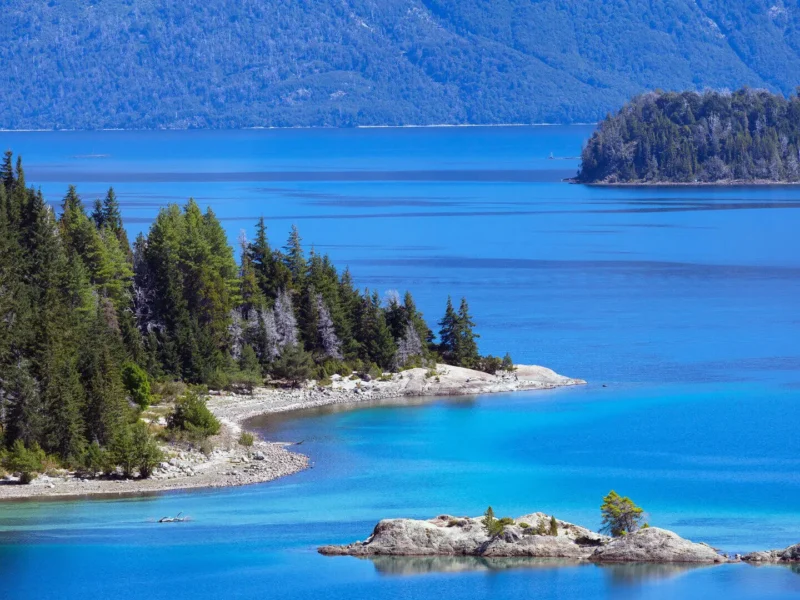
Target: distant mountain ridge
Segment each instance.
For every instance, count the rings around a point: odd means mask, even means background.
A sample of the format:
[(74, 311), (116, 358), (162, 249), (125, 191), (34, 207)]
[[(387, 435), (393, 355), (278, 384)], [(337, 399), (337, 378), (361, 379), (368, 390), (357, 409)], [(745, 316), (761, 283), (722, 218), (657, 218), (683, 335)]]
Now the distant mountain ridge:
[(4, 3), (0, 42), (0, 128), (222, 128), (264, 126), (325, 126), (490, 123), (586, 122), (598, 120), (636, 94), (651, 89), (739, 89), (743, 84), (788, 94), (800, 83), (800, 0), (673, 0), (665, 4), (639, 0), (572, 1), (560, 0), (244, 0), (234, 3), (217, 0), (171, 2), (166, 0), (8, 0)]

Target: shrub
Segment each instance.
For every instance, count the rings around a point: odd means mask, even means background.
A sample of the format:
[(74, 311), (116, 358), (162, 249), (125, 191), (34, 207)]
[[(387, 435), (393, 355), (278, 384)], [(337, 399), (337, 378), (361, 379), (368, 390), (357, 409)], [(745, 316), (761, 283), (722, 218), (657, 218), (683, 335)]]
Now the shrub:
[(643, 518), (643, 509), (635, 505), (630, 498), (621, 496), (612, 490), (603, 500), (601, 507), (602, 520), (603, 526), (601, 531), (608, 533), (614, 537), (618, 537), (626, 534), (635, 532), (640, 527), (640, 523)]
[(353, 369), (343, 362), (338, 360), (328, 359), (319, 367), (318, 377), (321, 379), (337, 374), (341, 376), (346, 376), (352, 373)]
[(103, 448), (95, 441), (87, 446), (80, 460), (80, 471), (89, 476), (94, 476), (99, 472), (109, 472), (113, 470), (113, 463), (109, 452)]
[(495, 357), (491, 355), (487, 355), (479, 359), (476, 366), (478, 370), (485, 372), (489, 374), (494, 374), (501, 369), (502, 365), (502, 361), (499, 357)]
[(324, 377), (318, 381), (317, 385), (321, 387), (329, 387), (331, 386), (333, 382), (331, 378), (332, 377), (326, 376)]
[(296, 387), (301, 382), (310, 379), (313, 373), (314, 367), (313, 361), (311, 355), (298, 344), (284, 347), (281, 355), (272, 363), (271, 374), (277, 379), (282, 379), (288, 381), (291, 385)]
[(544, 520), (539, 520), (537, 524), (537, 526), (534, 533), (537, 535), (547, 535), (548, 531), (548, 530)]
[(505, 371), (512, 372), (517, 369), (515, 367), (512, 359), (510, 353), (506, 353), (502, 361), (501, 368)]
[(157, 464), (163, 460), (163, 454), (149, 430), (148, 426), (142, 420), (137, 422), (122, 429), (113, 440), (111, 447), (111, 457), (114, 464), (118, 465), (122, 468), (124, 476), (130, 478), (138, 471), (140, 477), (145, 478), (149, 477)]
[(530, 525), (526, 522), (521, 522), (519, 525), (522, 529), (526, 529), (530, 528)]
[(202, 439), (218, 433), (221, 427), (220, 423), (207, 407), (205, 401), (196, 391), (190, 390), (176, 401), (175, 407), (168, 420), (168, 429), (187, 432), (194, 439)]
[(211, 455), (214, 449), (213, 445), (209, 439), (204, 439), (200, 442), (198, 450), (202, 453), (207, 457)]
[(554, 537), (558, 535), (558, 526), (556, 518), (552, 515), (550, 519), (549, 530), (549, 535)]
[(140, 408), (145, 409), (150, 405), (152, 398), (150, 382), (146, 372), (138, 365), (129, 361), (123, 366), (122, 373), (123, 385), (130, 396), (133, 402), (137, 404)]
[(217, 367), (205, 380), (206, 385), (207, 384), (209, 389), (216, 390), (221, 390), (228, 389), (231, 383), (231, 379), (229, 373)]
[(228, 381), (226, 389), (235, 388), (241, 388), (251, 393), (253, 389), (262, 385), (263, 381), (260, 371), (246, 370), (237, 370), (228, 374)]
[(488, 536), (494, 537), (502, 533), (504, 529), (504, 524), (499, 520), (495, 518), (493, 509), (490, 505), (483, 516), (482, 524)]
[(185, 393), (187, 389), (187, 385), (180, 381), (166, 381), (159, 383), (156, 387), (156, 393), (168, 401), (172, 401)]
[(253, 434), (248, 432), (242, 431), (239, 438), (238, 443), (243, 446), (248, 447), (252, 447), (254, 443), (254, 438)]
[(504, 526), (509, 525), (514, 525), (515, 523), (514, 519), (509, 517), (504, 517), (500, 519), (499, 518), (499, 523)]
[(31, 482), (38, 474), (44, 470), (45, 453), (35, 441), (28, 449), (23, 442), (18, 439), (14, 443), (9, 451), (5, 455), (3, 459), (3, 468), (12, 473), (18, 474), (21, 482), (26, 484)]

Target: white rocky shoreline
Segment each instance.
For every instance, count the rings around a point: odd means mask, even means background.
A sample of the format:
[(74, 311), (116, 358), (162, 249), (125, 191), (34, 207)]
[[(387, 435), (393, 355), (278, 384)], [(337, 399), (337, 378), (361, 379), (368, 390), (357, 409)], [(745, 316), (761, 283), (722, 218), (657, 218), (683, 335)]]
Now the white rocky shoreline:
[(287, 444), (255, 439), (252, 447), (244, 447), (237, 442), (246, 421), (257, 416), (339, 404), (351, 404), (405, 397), (459, 396), (530, 390), (541, 390), (584, 384), (583, 380), (564, 377), (545, 367), (518, 365), (515, 372), (495, 375), (448, 365), (438, 365), (434, 370), (417, 368), (371, 380), (354, 377), (334, 376), (330, 385), (320, 386), (312, 381), (299, 388), (257, 388), (250, 394), (212, 393), (207, 402), (208, 407), (222, 423), (221, 432), (209, 440), (215, 449), (207, 455), (198, 450), (166, 444), (163, 449), (167, 457), (148, 479), (98, 478), (80, 477), (77, 473), (64, 471), (37, 477), (31, 484), (21, 485), (11, 475), (0, 481), (0, 501), (62, 497), (110, 496), (192, 489), (237, 486), (265, 482), (302, 471), (310, 464), (307, 456), (287, 449)]

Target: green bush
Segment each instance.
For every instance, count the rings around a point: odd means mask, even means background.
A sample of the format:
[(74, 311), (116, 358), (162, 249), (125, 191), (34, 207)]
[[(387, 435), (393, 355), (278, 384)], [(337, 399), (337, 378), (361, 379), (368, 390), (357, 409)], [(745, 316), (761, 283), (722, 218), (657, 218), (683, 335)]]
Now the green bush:
[(499, 520), (500, 524), (504, 526), (509, 525), (514, 525), (515, 523), (514, 519), (509, 517), (504, 517)]
[(252, 447), (254, 443), (254, 438), (253, 434), (248, 432), (242, 431), (239, 438), (238, 443), (243, 446), (248, 447)]
[(237, 370), (228, 374), (228, 384), (225, 389), (236, 388), (243, 388), (249, 392), (251, 392), (255, 388), (263, 385), (263, 380), (260, 371), (247, 370)]
[(95, 441), (87, 446), (81, 458), (79, 467), (82, 472), (87, 475), (94, 476), (99, 472), (107, 473), (112, 471), (114, 466), (111, 455), (107, 450), (103, 448)]
[(558, 535), (558, 526), (556, 518), (553, 516), (551, 516), (549, 527), (549, 535), (554, 537)]
[(478, 370), (485, 372), (489, 374), (494, 374), (502, 368), (502, 362), (499, 357), (495, 357), (491, 355), (486, 355), (488, 356), (480, 357), (476, 366)]
[(502, 370), (509, 372), (513, 372), (516, 368), (511, 357), (510, 353), (506, 353), (502, 361)]
[(112, 442), (110, 453), (113, 463), (122, 467), (124, 477), (132, 478), (137, 471), (140, 477), (145, 478), (149, 477), (156, 465), (164, 459), (163, 455), (157, 443), (151, 434), (147, 425), (141, 421), (137, 422), (122, 429)]
[(530, 525), (526, 522), (521, 522), (519, 525), (522, 529), (526, 529), (530, 528)]
[(210, 390), (224, 390), (229, 388), (231, 384), (231, 378), (229, 373), (221, 368), (217, 368), (206, 378), (205, 382)]
[(173, 401), (185, 393), (187, 389), (186, 384), (180, 381), (164, 381), (159, 383), (155, 387), (155, 393), (167, 401)]
[(169, 415), (168, 426), (169, 430), (186, 432), (195, 439), (202, 439), (218, 433), (221, 427), (220, 423), (207, 407), (204, 399), (195, 390), (190, 390), (176, 400), (174, 411)]
[(18, 439), (14, 443), (9, 451), (4, 455), (2, 464), (3, 468), (12, 473), (18, 474), (22, 483), (30, 483), (39, 473), (43, 472), (46, 454), (35, 441), (28, 449), (23, 442)]
[(321, 387), (329, 387), (331, 386), (333, 382), (331, 378), (331, 377), (326, 376), (321, 379), (317, 382), (317, 385)]
[(314, 364), (311, 355), (303, 349), (301, 345), (297, 344), (284, 347), (280, 356), (272, 363), (271, 373), (274, 378), (284, 380), (296, 387), (300, 382), (308, 380), (312, 377), (314, 369)]
[(122, 373), (123, 384), (134, 403), (145, 409), (150, 405), (152, 398), (150, 382), (147, 374), (141, 367), (134, 363), (128, 362), (123, 366)]
[(505, 525), (502, 521), (495, 518), (493, 509), (490, 505), (486, 511), (482, 520), (482, 524), (488, 536), (493, 537), (499, 535), (503, 532)]

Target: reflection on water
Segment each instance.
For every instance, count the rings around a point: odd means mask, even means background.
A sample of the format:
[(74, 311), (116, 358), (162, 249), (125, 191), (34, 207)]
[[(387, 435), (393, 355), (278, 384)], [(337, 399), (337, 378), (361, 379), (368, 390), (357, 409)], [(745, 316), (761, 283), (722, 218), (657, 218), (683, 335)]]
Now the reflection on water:
[(298, 409), (283, 413), (266, 414), (250, 418), (245, 423), (246, 428), (264, 432), (265, 436), (280, 424), (284, 422), (302, 418), (314, 417), (382, 407), (389, 408), (402, 407), (407, 408), (422, 407), (434, 402), (446, 403), (453, 408), (461, 407), (466, 408), (472, 407), (476, 404), (477, 396), (463, 396), (443, 397), (419, 396), (417, 397), (404, 397), (373, 399), (355, 402), (340, 403), (310, 408)]
[[(611, 585), (636, 585), (651, 581), (670, 579), (694, 570), (714, 568), (719, 565), (711, 565), (684, 563), (627, 563), (599, 564), (583, 561), (553, 558), (509, 557), (441, 556), (374, 556), (361, 559), (371, 561), (377, 573), (388, 576), (400, 576), (433, 573), (451, 573), (473, 571), (505, 571), (515, 569), (550, 569), (585, 567), (601, 568), (607, 576)], [(794, 564), (791, 568), (795, 572), (800, 572), (800, 566)]]
[(487, 557), (465, 556), (374, 556), (363, 559), (371, 561), (375, 567), (376, 571), (382, 575), (409, 575), (429, 573), (447, 573), (471, 571), (497, 571), (515, 569), (551, 569), (565, 567), (590, 566), (590, 563), (575, 560), (520, 557)]
[(785, 570), (800, 576), (800, 563), (794, 562), (788, 563), (766, 563), (762, 564), (758, 563), (748, 563), (753, 567), (766, 570), (771, 569), (776, 569)]
[(619, 563), (609, 564), (598, 564), (607, 574), (611, 585), (636, 585), (650, 581), (670, 579), (692, 571), (717, 567), (718, 565), (683, 563)]

